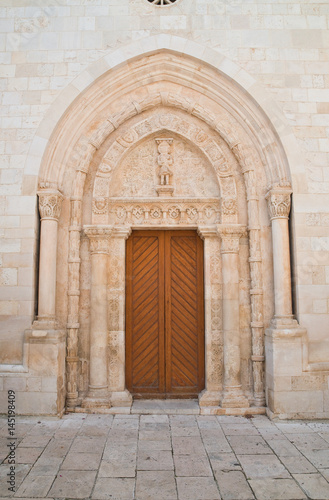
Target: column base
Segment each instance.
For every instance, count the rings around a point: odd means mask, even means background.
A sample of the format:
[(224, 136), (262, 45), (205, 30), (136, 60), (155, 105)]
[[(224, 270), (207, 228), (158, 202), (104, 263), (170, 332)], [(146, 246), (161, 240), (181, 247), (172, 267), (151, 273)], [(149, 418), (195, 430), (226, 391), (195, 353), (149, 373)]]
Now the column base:
[(253, 406), (258, 407), (264, 407), (266, 405), (266, 401), (265, 396), (262, 392), (262, 395), (254, 395), (253, 402)]
[(125, 391), (115, 391), (111, 393), (111, 397), (110, 398), (112, 407), (129, 407), (132, 405), (133, 399), (129, 391), (127, 390), (123, 390)]
[[(313, 389), (313, 393), (307, 386), (308, 354), (308, 342), (306, 329), (301, 327), (296, 320), (283, 318), (274, 317), (269, 327), (265, 332), (266, 376), (268, 411), (280, 418), (303, 418), (301, 414), (307, 414), (310, 408), (315, 412), (319, 413), (319, 409), (324, 405), (321, 397), (319, 398), (320, 393)], [(299, 390), (293, 390), (293, 383), (298, 384)], [(316, 400), (317, 396), (320, 401)]]
[(221, 397), (221, 392), (219, 391), (213, 391), (203, 390), (199, 395), (199, 406), (202, 407), (208, 407), (219, 406), (219, 404)]
[(224, 392), (224, 396), (221, 402), (221, 407), (224, 408), (248, 408), (250, 405), (248, 398), (245, 397), (241, 389), (241, 387), (227, 387)]

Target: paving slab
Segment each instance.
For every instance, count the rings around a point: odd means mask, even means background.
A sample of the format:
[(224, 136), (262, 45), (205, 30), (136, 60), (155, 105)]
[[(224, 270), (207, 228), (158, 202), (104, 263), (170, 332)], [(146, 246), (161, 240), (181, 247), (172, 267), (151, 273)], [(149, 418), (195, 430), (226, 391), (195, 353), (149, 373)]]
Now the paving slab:
[(313, 500), (329, 500), (329, 482), (320, 474), (294, 474), (293, 476), (298, 483), (309, 498)]
[(81, 453), (69, 452), (61, 466), (61, 470), (98, 470), (100, 464), (101, 458), (101, 453)]
[(249, 483), (257, 499), (258, 500), (302, 500), (307, 499), (304, 493), (294, 480), (295, 479), (272, 479), (269, 478), (265, 479), (258, 479), (250, 480)]
[(301, 454), (299, 454), (298, 457), (294, 456), (280, 456), (280, 460), (291, 474), (296, 473), (313, 473), (317, 471), (317, 469)]
[(215, 474), (219, 471), (241, 470), (241, 465), (239, 461), (234, 453), (219, 453), (217, 454), (209, 455), (210, 460), (212, 468)]
[(178, 500), (189, 500), (193, 499), (204, 500), (221, 500), (215, 480), (211, 477), (177, 477)]
[(271, 454), (273, 453), (265, 441), (261, 436), (253, 436), (245, 435), (235, 436), (229, 435), (231, 436), (227, 436), (228, 441), (234, 452), (240, 455), (244, 454), (248, 455), (253, 454)]
[(92, 497), (93, 500), (132, 500), (136, 497), (134, 495), (135, 485), (135, 479), (127, 478), (98, 478), (96, 482)]
[(195, 454), (187, 455), (180, 455), (174, 454), (174, 460), (176, 476), (184, 476), (188, 477), (199, 476), (213, 476), (209, 461), (207, 457), (203, 455), (193, 455)]
[(139, 450), (137, 458), (137, 470), (142, 470), (149, 471), (153, 470), (157, 471), (166, 470), (174, 470), (173, 458), (171, 450), (170, 451), (156, 450), (151, 450), (147, 451)]
[(269, 446), (277, 456), (281, 457), (290, 456), (298, 457), (300, 454), (299, 450), (286, 438), (282, 435), (280, 439), (279, 438), (271, 439), (267, 439), (266, 441)]
[(173, 471), (137, 471), (136, 492), (135, 494), (136, 500), (177, 500), (177, 495), (175, 477)]
[(19, 487), (15, 496), (38, 498), (39, 497), (46, 497), (48, 492), (50, 489), (55, 479), (55, 475), (51, 476), (41, 476), (33, 475), (29, 474), (20, 487)]
[(88, 498), (91, 494), (96, 476), (96, 471), (62, 471), (57, 476), (49, 492), (49, 497), (60, 498), (70, 498), (79, 499)]
[(246, 479), (244, 474), (239, 471), (219, 471), (215, 473), (221, 496), (223, 500), (252, 500), (255, 498)]
[(237, 455), (247, 479), (270, 478), (291, 478), (289, 473), (284, 466), (280, 461), (275, 455)]
[(251, 425), (241, 424), (222, 424), (221, 426), (223, 430), (225, 435), (240, 435), (245, 436), (246, 434), (251, 435), (255, 435), (259, 436), (259, 433), (257, 429)]

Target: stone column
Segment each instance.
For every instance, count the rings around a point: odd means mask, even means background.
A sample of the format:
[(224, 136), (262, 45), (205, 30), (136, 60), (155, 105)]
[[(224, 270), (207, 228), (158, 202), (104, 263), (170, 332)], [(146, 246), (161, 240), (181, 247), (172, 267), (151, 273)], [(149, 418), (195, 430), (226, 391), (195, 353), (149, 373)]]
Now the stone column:
[(269, 327), (265, 333), (266, 371), (267, 401), (268, 405), (267, 414), (272, 417), (282, 414), (296, 416), (296, 398), (291, 388), (291, 379), (302, 376), (306, 359), (305, 352), (307, 348), (307, 333), (293, 317), (292, 312), (289, 234), (288, 220), (290, 209), (290, 200), (291, 190), (287, 188), (274, 188), (266, 195), (272, 227), (273, 262), (274, 284), (274, 316)]
[(240, 335), (239, 300), (239, 238), (246, 233), (246, 227), (239, 225), (218, 225), (218, 231), (221, 237), (222, 270), (223, 288), (223, 324), (224, 346), (224, 392), (221, 406), (225, 408), (242, 408), (249, 407), (248, 399), (243, 395), (241, 383)]
[(89, 377), (89, 389), (87, 397), (82, 404), (83, 407), (110, 407), (108, 388), (108, 344), (107, 339), (108, 335), (107, 316), (107, 271), (109, 247), (109, 240), (112, 229), (108, 226), (85, 226), (84, 231), (90, 241), (91, 263), (91, 297), (90, 328), (90, 354)]
[(112, 232), (110, 244), (109, 281), (108, 295), (109, 297), (109, 388), (111, 395), (111, 405), (119, 407), (130, 406), (132, 403), (132, 397), (125, 385), (125, 276), (126, 264), (125, 260), (126, 250), (126, 240), (131, 233), (131, 228), (123, 226), (115, 226)]
[(201, 407), (218, 406), (221, 397), (222, 383), (222, 341), (221, 294), (220, 260), (219, 245), (219, 239), (216, 226), (198, 226), (198, 235), (204, 240), (204, 283), (205, 305), (205, 390), (199, 395), (199, 403)]
[(286, 189), (272, 189), (266, 196), (268, 204), (272, 227), (273, 262), (274, 282), (274, 297), (275, 309), (274, 320), (276, 324), (287, 324), (292, 323), (293, 319), (292, 310), (291, 283), (290, 255), (289, 242), (289, 233), (288, 220), (290, 209), (290, 197), (291, 191)]
[(38, 191), (39, 201), (39, 208), (41, 219), (40, 244), (39, 279), (38, 306), (38, 320), (34, 326), (46, 325), (51, 328), (55, 328), (56, 282), (57, 239), (58, 227), (58, 221), (60, 214), (63, 195), (57, 190), (46, 189)]

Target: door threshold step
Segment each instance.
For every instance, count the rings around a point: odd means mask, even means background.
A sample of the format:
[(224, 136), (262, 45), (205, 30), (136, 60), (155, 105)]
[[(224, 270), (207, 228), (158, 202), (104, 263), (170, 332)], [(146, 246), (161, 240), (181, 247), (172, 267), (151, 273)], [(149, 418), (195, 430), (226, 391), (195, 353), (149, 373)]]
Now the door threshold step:
[(66, 413), (108, 414), (137, 415), (147, 414), (152, 415), (166, 414), (169, 415), (208, 415), (247, 416), (266, 414), (267, 407), (230, 408), (223, 408), (218, 406), (210, 407), (200, 407), (197, 399), (189, 400), (175, 399), (159, 400), (139, 399), (133, 401), (133, 405), (126, 407), (118, 407), (114, 406), (109, 408), (86, 408), (78, 407), (70, 409), (66, 408)]
[(131, 414), (194, 414), (198, 415), (200, 413), (200, 409), (199, 404), (197, 399), (184, 400), (180, 399), (174, 399), (158, 400), (154, 399), (150, 400), (144, 399), (137, 399), (139, 400), (134, 400), (131, 409)]

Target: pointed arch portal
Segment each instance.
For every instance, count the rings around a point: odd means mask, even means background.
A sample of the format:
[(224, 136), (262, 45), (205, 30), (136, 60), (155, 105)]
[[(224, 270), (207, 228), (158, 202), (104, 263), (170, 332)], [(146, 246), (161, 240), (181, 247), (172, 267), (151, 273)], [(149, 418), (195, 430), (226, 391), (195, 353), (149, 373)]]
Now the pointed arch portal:
[[(38, 192), (41, 217), (40, 277), (38, 318), (33, 327), (34, 340), (40, 331), (63, 331), (58, 325), (66, 325), (66, 406), (72, 410), (79, 406), (91, 409), (130, 405), (132, 399), (125, 382), (125, 323), (126, 241), (132, 230), (196, 230), (204, 242), (205, 390), (198, 396), (203, 413), (264, 412), (266, 387), (264, 372), (264, 329), (268, 327), (267, 336), (273, 353), (274, 339), (284, 335), (299, 337), (305, 334), (292, 317), (288, 220), (290, 206), (291, 182), (285, 144), (291, 144), (291, 135), (273, 104), (249, 76), (218, 53), (177, 37), (154, 37), (155, 52), (147, 52), (138, 43), (108, 55), (75, 80), (59, 98), (53, 109), (56, 114), (46, 116), (30, 152), (28, 162), (40, 167)], [(269, 357), (267, 364), (268, 375), (274, 376), (272, 361)], [(273, 388), (268, 384), (267, 395), (269, 403)], [(201, 54), (199, 60), (191, 54)]]

